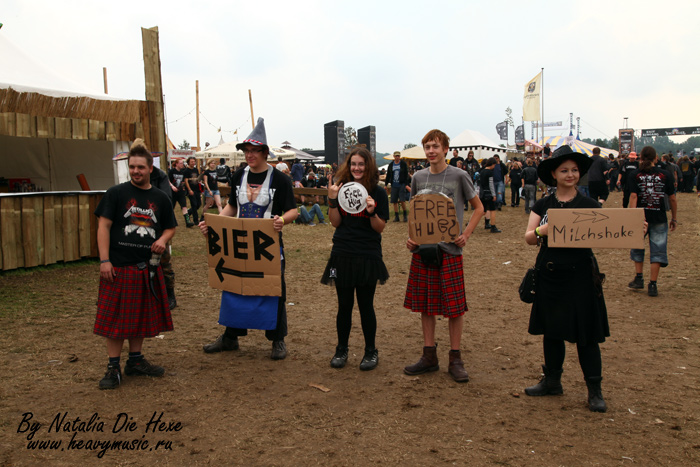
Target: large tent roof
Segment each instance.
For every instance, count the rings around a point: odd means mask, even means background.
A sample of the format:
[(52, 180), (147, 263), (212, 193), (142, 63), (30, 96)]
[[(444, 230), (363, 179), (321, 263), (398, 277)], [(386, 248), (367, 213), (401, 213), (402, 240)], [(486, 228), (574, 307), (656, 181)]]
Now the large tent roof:
[[(592, 156), (592, 151), (597, 146), (581, 141), (572, 136), (551, 136), (542, 138), (539, 142), (542, 146), (549, 143), (551, 148), (555, 149), (558, 148), (564, 144), (569, 144), (575, 151), (580, 152), (589, 156)], [(606, 157), (611, 154), (618, 158), (618, 151), (606, 148), (600, 147), (601, 152), (601, 156)]]
[(481, 133), (477, 131), (467, 129), (454, 138), (450, 142), (450, 148), (477, 148), (482, 147), (500, 151), (506, 152), (506, 148), (501, 147)]

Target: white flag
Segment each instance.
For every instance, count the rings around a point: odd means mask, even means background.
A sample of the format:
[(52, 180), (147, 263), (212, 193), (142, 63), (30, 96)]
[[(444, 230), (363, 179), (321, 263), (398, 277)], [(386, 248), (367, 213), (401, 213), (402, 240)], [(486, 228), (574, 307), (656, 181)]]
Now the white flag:
[(525, 85), (524, 93), (523, 112), (523, 121), (536, 121), (540, 120), (540, 107), (541, 85), (542, 72), (541, 72)]

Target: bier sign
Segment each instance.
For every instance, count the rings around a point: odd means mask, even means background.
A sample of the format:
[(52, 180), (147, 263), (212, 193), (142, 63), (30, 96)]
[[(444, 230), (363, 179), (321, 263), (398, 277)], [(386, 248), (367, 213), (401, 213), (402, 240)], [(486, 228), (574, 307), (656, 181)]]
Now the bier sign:
[(238, 218), (209, 214), (204, 215), (208, 228), (207, 241), (209, 285), (214, 288), (231, 292), (241, 295), (258, 296), (281, 296), (281, 258), (279, 234), (274, 229), (272, 219), (258, 219)]
[(453, 200), (446, 196), (441, 194), (420, 194), (412, 197), (410, 202), (409, 225), (409, 237), (418, 244), (432, 244), (442, 242), (454, 242), (461, 232)]
[(636, 248), (640, 249), (644, 248), (644, 209), (600, 208), (602, 209), (551, 209), (547, 210), (548, 222), (548, 246), (555, 248)]

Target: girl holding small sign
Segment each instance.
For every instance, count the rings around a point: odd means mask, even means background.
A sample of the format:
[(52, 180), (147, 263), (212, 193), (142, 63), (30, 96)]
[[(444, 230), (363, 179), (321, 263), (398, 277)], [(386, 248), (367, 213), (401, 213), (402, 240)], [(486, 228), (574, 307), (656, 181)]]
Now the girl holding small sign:
[(598, 202), (579, 193), (577, 187), (580, 177), (586, 173), (592, 162), (586, 155), (575, 152), (567, 145), (563, 145), (538, 166), (538, 177), (548, 185), (557, 187), (554, 193), (536, 202), (531, 212), (525, 236), (526, 242), (531, 245), (542, 245), (536, 260), (535, 299), (530, 313), (529, 334), (543, 335), (544, 362), (544, 376), (538, 384), (525, 389), (525, 393), (530, 396), (560, 395), (564, 392), (561, 383), (562, 368), (565, 355), (565, 341), (576, 343), (579, 360), (588, 389), (588, 402), (590, 411), (604, 412), (608, 409), (601, 393), (602, 365), (599, 345), (609, 334), (606, 306), (602, 289), (603, 275), (599, 273), (597, 262), (590, 248), (548, 248), (548, 210), (563, 208), (600, 208)]
[(375, 342), (377, 324), (373, 303), (377, 282), (384, 283), (388, 278), (388, 272), (382, 258), (381, 234), (389, 217), (389, 205), (386, 191), (378, 186), (378, 171), (375, 160), (366, 148), (355, 148), (349, 155), (339, 169), (333, 183), (328, 186), (329, 218), (335, 230), (331, 255), (321, 281), (325, 285), (335, 285), (338, 298), (338, 310), (336, 320), (338, 342), (335, 354), (330, 363), (332, 368), (343, 368), (347, 362), (349, 337), (351, 331), (354, 296), (357, 297), (365, 343), (365, 353), (360, 365), (361, 371), (373, 370), (378, 365), (378, 353)]

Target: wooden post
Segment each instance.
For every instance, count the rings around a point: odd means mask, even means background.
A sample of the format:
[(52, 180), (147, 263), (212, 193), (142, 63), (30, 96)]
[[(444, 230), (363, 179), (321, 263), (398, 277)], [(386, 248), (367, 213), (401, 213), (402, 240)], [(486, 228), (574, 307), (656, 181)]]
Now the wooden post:
[(250, 89), (249, 90), (249, 96), (251, 115), (251, 119), (252, 127), (254, 130), (255, 126), (255, 121), (253, 112), (252, 93)]
[(103, 73), (104, 89), (104, 93), (107, 94), (108, 94), (108, 89), (107, 72), (107, 68), (105, 67), (103, 67)]
[(199, 83), (197, 79), (196, 81), (196, 127), (197, 143), (197, 147), (201, 149), (200, 140), (200, 126), (199, 103)]
[(163, 155), (160, 160), (161, 169), (167, 172), (168, 168), (167, 157), (167, 141), (165, 132), (164, 109), (159, 48), (159, 41), (158, 26), (149, 29), (141, 28), (142, 32), (143, 53), (145, 77), (145, 90), (146, 100), (152, 103), (154, 112), (149, 112), (148, 122), (143, 122), (149, 126), (143, 129), (146, 137), (150, 140), (150, 150), (154, 152), (161, 152)]

